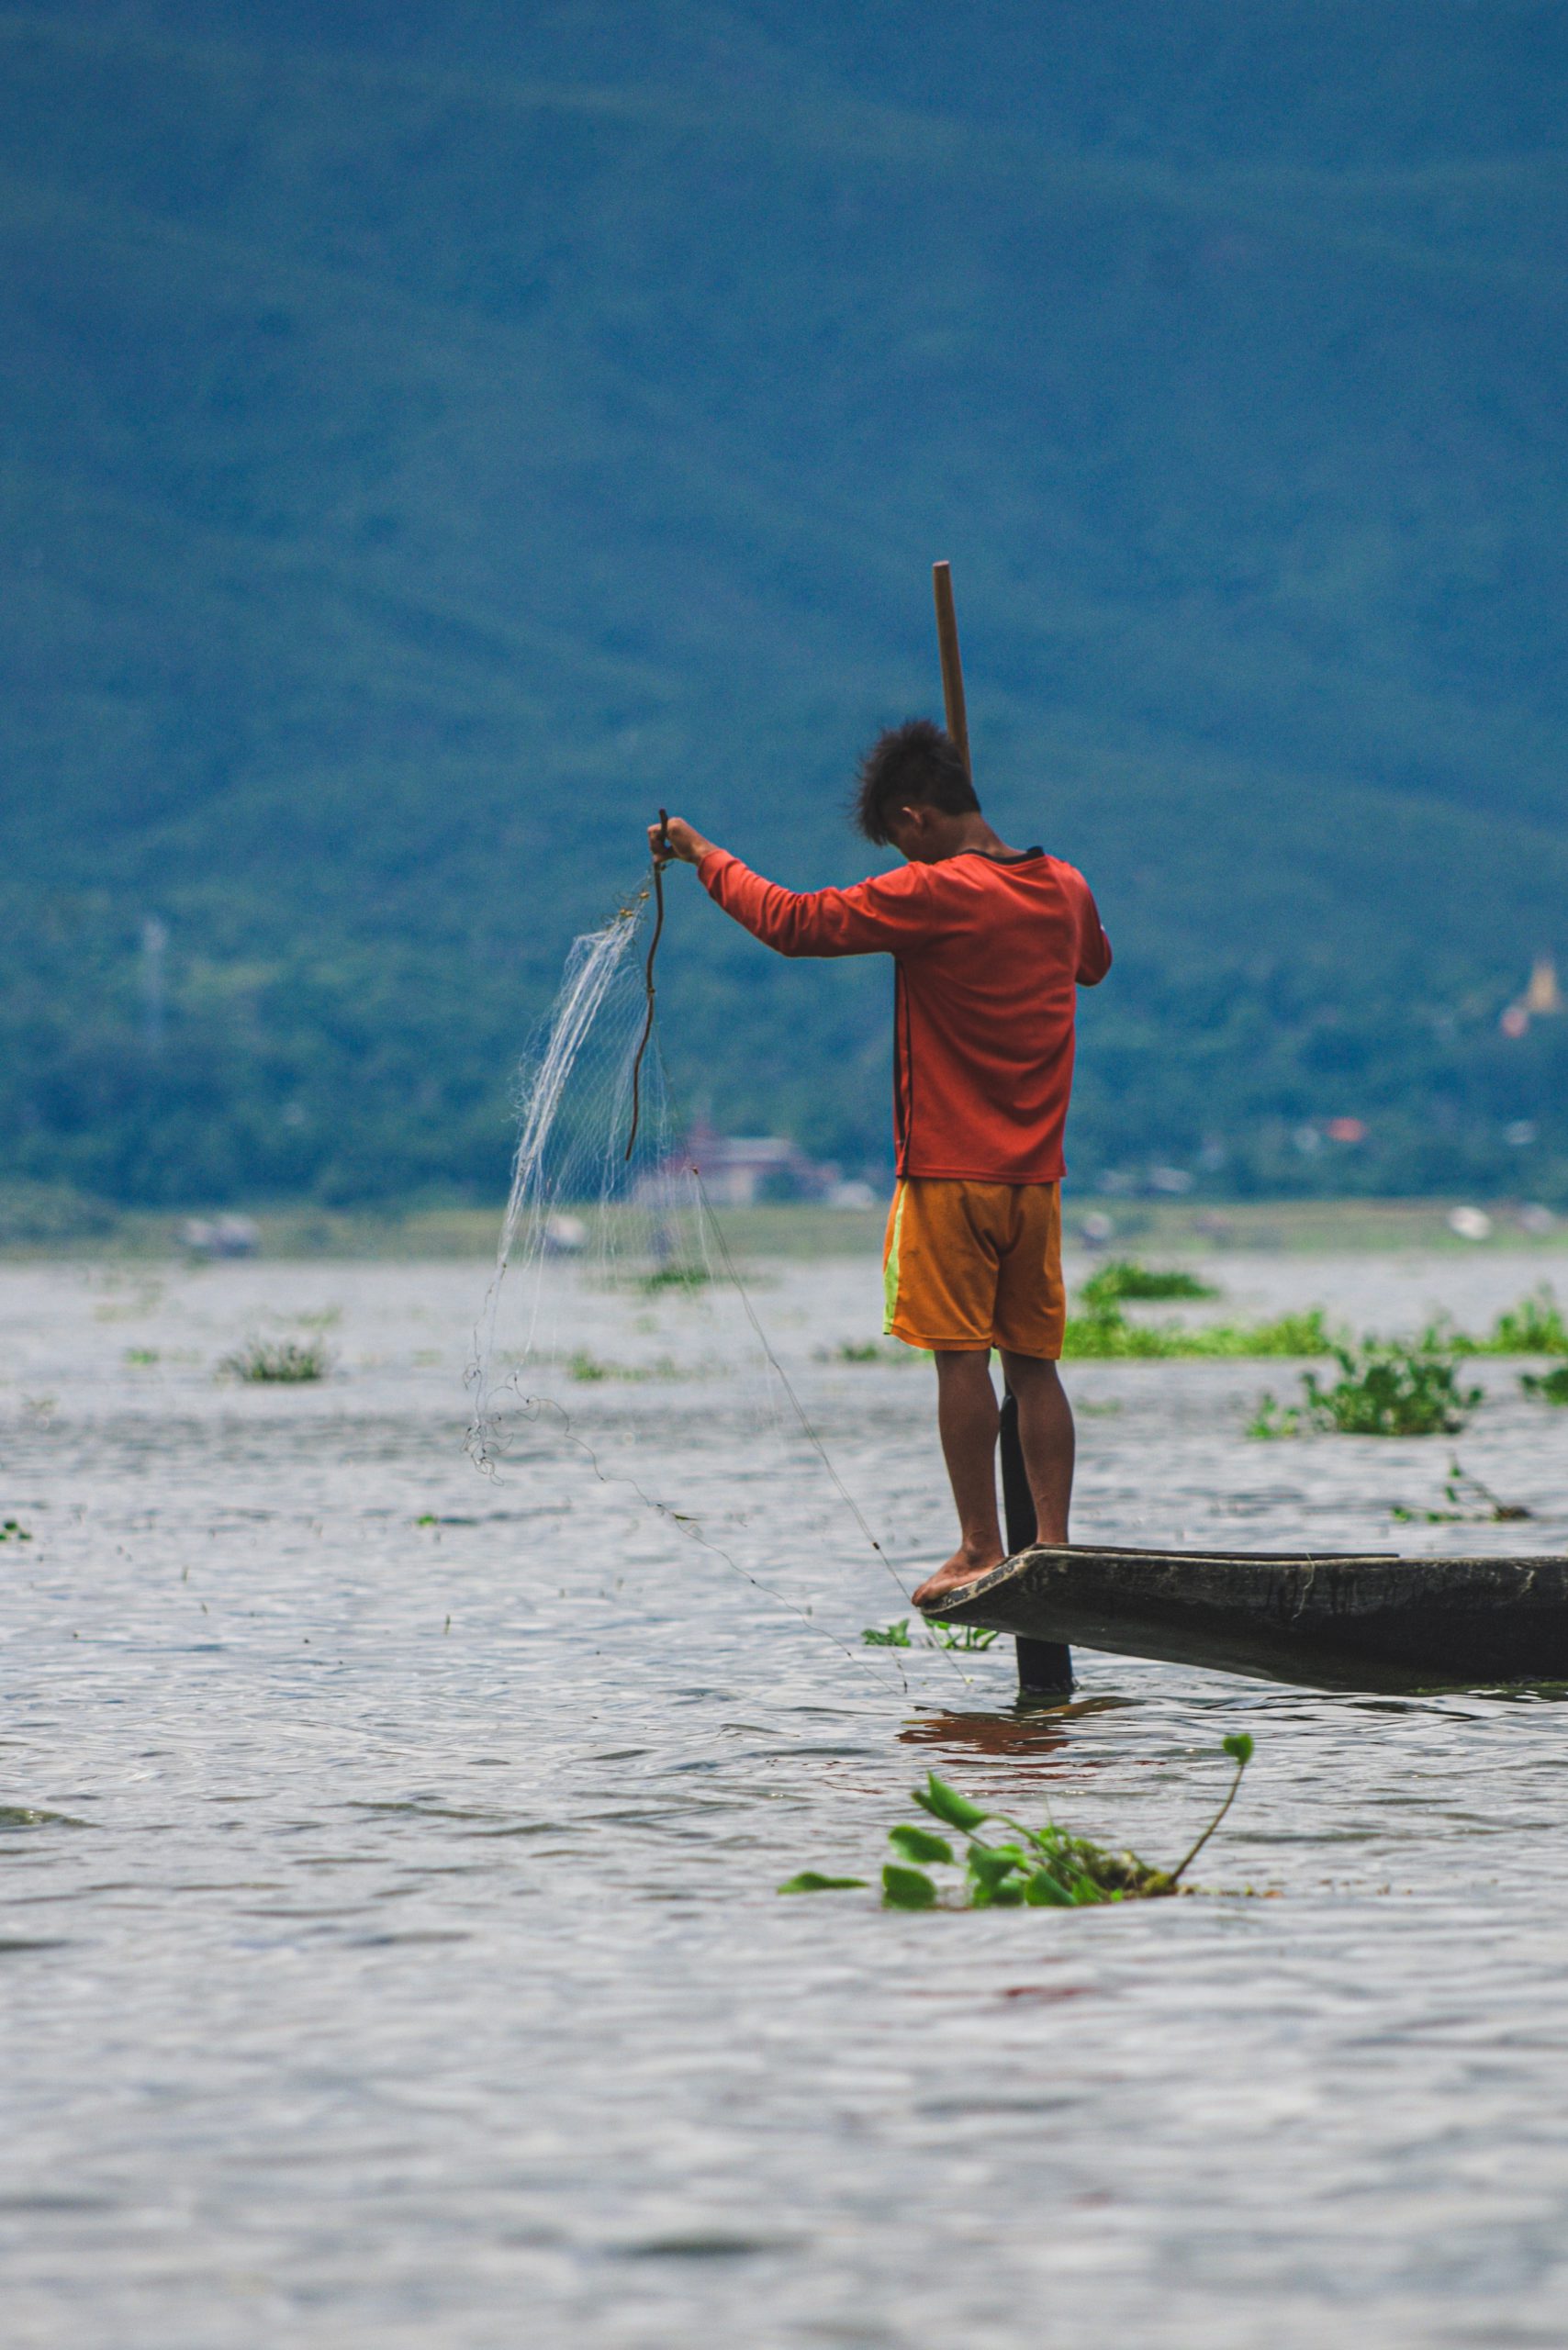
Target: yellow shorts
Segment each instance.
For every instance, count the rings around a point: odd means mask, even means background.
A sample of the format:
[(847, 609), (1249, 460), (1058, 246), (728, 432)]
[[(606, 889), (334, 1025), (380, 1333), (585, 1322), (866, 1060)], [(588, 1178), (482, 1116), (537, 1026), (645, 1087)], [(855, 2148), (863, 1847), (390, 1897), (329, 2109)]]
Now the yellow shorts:
[(1061, 1263), (1059, 1185), (1053, 1183), (1015, 1185), (964, 1180), (907, 1179), (897, 1183), (884, 1242), (885, 1331), (909, 1344), (938, 1351), (977, 1350), (995, 1346), (1024, 1356), (1057, 1360), (1061, 1355), (1066, 1305)]

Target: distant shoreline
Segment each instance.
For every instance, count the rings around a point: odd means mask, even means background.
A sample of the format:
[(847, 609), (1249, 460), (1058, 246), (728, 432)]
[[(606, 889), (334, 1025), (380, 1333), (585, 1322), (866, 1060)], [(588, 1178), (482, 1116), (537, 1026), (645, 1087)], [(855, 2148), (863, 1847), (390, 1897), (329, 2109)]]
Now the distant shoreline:
[[(1072, 1253), (1153, 1257), (1253, 1251), (1301, 1254), (1415, 1251), (1459, 1256), (1523, 1251), (1550, 1259), (1568, 1252), (1568, 1214), (1543, 1233), (1520, 1222), (1521, 1204), (1447, 1198), (1254, 1201), (1233, 1203), (1129, 1201), (1069, 1190), (1064, 1200), (1064, 1231)], [(494, 1256), (502, 1205), (487, 1207), (335, 1210), (304, 1204), (248, 1210), (257, 1232), (256, 1261), (484, 1261)], [(746, 1257), (865, 1256), (880, 1248), (885, 1211), (780, 1203), (718, 1212), (729, 1245)], [(127, 1210), (99, 1228), (0, 1237), (0, 1262), (203, 1259), (181, 1244), (180, 1231), (199, 1211)], [(1450, 1228), (1449, 1217), (1459, 1205), (1485, 1212), (1492, 1228), (1484, 1239), (1466, 1238)], [(1109, 1235), (1091, 1244), (1082, 1227), (1092, 1218), (1096, 1233), (1108, 1219)]]

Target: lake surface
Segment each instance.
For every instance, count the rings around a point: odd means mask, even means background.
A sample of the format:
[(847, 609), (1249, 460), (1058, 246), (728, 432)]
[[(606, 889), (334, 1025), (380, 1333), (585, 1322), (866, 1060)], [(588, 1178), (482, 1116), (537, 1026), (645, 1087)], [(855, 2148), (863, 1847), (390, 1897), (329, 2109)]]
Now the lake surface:
[[(0, 2186), (0, 2303), (15, 2350), (211, 2350), (271, 2345), (1018, 2345), (1044, 2341), (1203, 2346), (1561, 2344), (1568, 2308), (1568, 1916), (1562, 1707), (1551, 1692), (1390, 1699), (1317, 1695), (1081, 1651), (1072, 1706), (1020, 1712), (1007, 1644), (979, 1657), (865, 1650), (858, 1632), (909, 1611), (786, 1409), (768, 1426), (754, 1357), (711, 1300), (608, 1294), (552, 1268), (555, 1321), (579, 1353), (536, 1374), (554, 1400), (487, 1480), (464, 1456), (464, 1376), (485, 1269), (265, 1264), (193, 1270), (0, 1268), (0, 1509), (34, 1537), (6, 1542), (0, 1964), (8, 2022)], [(1262, 1389), (1295, 1393), (1291, 1364), (1070, 1365), (1081, 1420), (1080, 1539), (1257, 1546), (1568, 1550), (1568, 1418), (1520, 1395), (1517, 1364), (1486, 1362), (1487, 1404), (1459, 1440), (1248, 1442), (1241, 1430)], [(870, 1892), (779, 1900), (773, 1888), (801, 1866), (872, 1875), (924, 1771), (1170, 1863), (1226, 1785), (1220, 1738), (1245, 1728), (1259, 1756), (1200, 1875), (1228, 1894), (1092, 1912), (882, 1913)], [(875, 1264), (760, 1268), (755, 1306), (831, 1457), (906, 1586), (951, 1546), (926, 1366), (822, 1360), (879, 1327)], [(1428, 1260), (1221, 1259), (1226, 1315), (1320, 1302), (1360, 1327), (1414, 1329), (1432, 1306), (1479, 1327), (1540, 1278), (1542, 1259), (1484, 1251)], [(319, 1386), (241, 1386), (213, 1373), (247, 1333), (324, 1332), (338, 1365)], [(1390, 1507), (1434, 1505), (1452, 1453), (1536, 1523), (1394, 1528)]]

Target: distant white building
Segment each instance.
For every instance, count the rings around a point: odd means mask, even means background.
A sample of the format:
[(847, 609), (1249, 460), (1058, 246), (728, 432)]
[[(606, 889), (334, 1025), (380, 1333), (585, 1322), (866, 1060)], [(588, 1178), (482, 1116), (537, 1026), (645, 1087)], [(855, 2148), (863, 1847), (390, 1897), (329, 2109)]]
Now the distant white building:
[(869, 1184), (843, 1181), (838, 1166), (814, 1161), (790, 1138), (772, 1136), (722, 1136), (705, 1120), (698, 1121), (671, 1161), (639, 1184), (640, 1194), (659, 1191), (668, 1179), (693, 1166), (699, 1169), (707, 1196), (714, 1206), (745, 1207), (766, 1201), (797, 1200), (854, 1209), (873, 1203), (876, 1196)]
[(689, 1132), (681, 1153), (682, 1161), (698, 1167), (710, 1199), (716, 1204), (748, 1207), (761, 1199), (819, 1196), (827, 1169), (819, 1169), (791, 1139), (776, 1136), (724, 1136), (701, 1120)]

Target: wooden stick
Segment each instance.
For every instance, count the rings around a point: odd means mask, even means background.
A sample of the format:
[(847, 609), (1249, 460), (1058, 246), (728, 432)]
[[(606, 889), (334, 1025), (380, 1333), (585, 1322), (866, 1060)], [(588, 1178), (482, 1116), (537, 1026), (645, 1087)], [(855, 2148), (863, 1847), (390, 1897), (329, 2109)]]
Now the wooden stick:
[[(932, 568), (946, 728), (972, 778), (965, 699), (950, 565), (939, 560)], [(1017, 1404), (1004, 1380), (999, 1445), (1009, 1552), (1014, 1553), (1038, 1538), (1036, 1513), (1017, 1427)], [(1070, 1648), (1061, 1644), (1020, 1637), (1015, 1641), (1021, 1696), (1063, 1698), (1074, 1687)]]
[(945, 560), (933, 565), (933, 583), (943, 685), (946, 731), (958, 748), (972, 778), (963, 680), (950, 565)]

